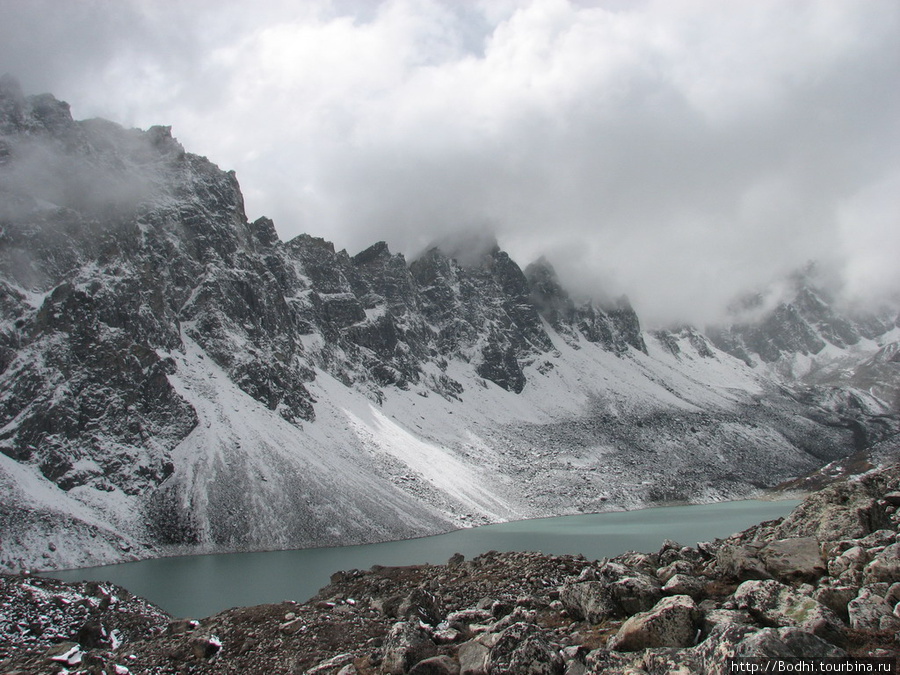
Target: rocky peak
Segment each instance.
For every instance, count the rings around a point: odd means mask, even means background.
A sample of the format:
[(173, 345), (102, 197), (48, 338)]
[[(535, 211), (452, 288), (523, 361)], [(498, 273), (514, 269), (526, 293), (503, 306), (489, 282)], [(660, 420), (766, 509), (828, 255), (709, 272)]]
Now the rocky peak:
[(895, 325), (892, 312), (872, 312), (860, 311), (852, 314), (842, 311), (826, 283), (819, 283), (813, 267), (808, 267), (789, 278), (789, 294), (770, 309), (764, 310), (765, 298), (763, 293), (750, 296), (735, 307), (750, 317), (727, 327), (713, 327), (708, 331), (717, 347), (751, 363), (755, 358), (765, 363), (774, 363), (785, 357), (797, 354), (813, 356), (818, 354), (829, 344), (841, 349), (858, 344), (862, 338), (873, 339), (890, 331)]
[(530, 297), (541, 316), (545, 318), (551, 326), (558, 329), (571, 324), (575, 311), (575, 304), (560, 283), (556, 271), (546, 258), (542, 257), (527, 267), (524, 272), (530, 288)]

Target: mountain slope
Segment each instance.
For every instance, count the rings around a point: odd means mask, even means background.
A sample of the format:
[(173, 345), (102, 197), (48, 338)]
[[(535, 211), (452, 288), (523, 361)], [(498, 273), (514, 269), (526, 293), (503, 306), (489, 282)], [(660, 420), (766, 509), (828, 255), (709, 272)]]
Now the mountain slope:
[(0, 515), (0, 567), (61, 567), (172, 553), (343, 544), (428, 534), (463, 525), (514, 518), (637, 506), (662, 500), (709, 500), (739, 496), (819, 468), (852, 452), (861, 428), (877, 430), (865, 443), (894, 430), (890, 410), (871, 394), (854, 410), (828, 390), (793, 390), (691, 330), (645, 333), (625, 299), (609, 307), (570, 298), (545, 260), (523, 270), (494, 243), (463, 256), (438, 245), (410, 263), (380, 242), (353, 256), (309, 234), (281, 243), (269, 219), (247, 222), (236, 176), (182, 149), (166, 127), (129, 131), (103, 120), (73, 121), (67, 105), (48, 95), (25, 97), (11, 79), (0, 80)]

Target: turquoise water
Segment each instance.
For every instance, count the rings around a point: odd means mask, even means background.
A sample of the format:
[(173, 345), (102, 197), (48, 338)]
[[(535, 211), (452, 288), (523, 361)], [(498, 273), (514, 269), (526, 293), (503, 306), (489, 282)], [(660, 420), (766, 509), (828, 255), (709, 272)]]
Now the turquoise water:
[(655, 552), (666, 537), (687, 545), (724, 537), (759, 522), (787, 515), (799, 501), (752, 501), (701, 505), (661, 507), (635, 511), (567, 516), (510, 522), (457, 531), (431, 537), (366, 545), (267, 552), (185, 556), (50, 573), (46, 575), (69, 581), (89, 580), (114, 582), (155, 603), (172, 614), (181, 617), (204, 617), (230, 607), (294, 600), (306, 601), (329, 582), (330, 575), (338, 570), (367, 569), (376, 564), (386, 566), (444, 562), (457, 551), (470, 558), (487, 551), (539, 551), (549, 554), (582, 554), (590, 559), (615, 556), (628, 550)]

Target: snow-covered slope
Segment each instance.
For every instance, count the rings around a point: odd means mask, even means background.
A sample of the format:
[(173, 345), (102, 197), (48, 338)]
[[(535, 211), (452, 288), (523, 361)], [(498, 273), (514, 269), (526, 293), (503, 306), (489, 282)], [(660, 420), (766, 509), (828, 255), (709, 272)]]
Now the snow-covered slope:
[[(128, 131), (105, 121), (74, 122), (66, 105), (48, 95), (26, 98), (8, 78), (0, 88), (0, 568), (65, 567), (164, 554), (345, 544), (415, 536), (505, 519), (633, 507), (665, 500), (713, 500), (740, 496), (821, 467), (895, 430), (895, 416), (875, 391), (832, 387), (796, 388), (750, 359), (734, 357), (692, 329), (646, 333), (625, 299), (608, 306), (572, 300), (544, 260), (522, 269), (494, 244), (460, 258), (437, 246), (410, 263), (379, 242), (353, 257), (308, 234), (281, 243), (269, 219), (247, 222), (236, 177), (185, 151), (164, 127)], [(895, 358), (887, 351), (870, 361), (873, 372)]]

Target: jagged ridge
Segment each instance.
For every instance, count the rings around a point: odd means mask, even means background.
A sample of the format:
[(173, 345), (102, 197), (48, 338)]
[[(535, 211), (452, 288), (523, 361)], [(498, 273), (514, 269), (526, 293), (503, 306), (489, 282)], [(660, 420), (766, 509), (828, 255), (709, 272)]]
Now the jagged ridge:
[[(646, 336), (626, 299), (608, 308), (570, 298), (546, 260), (522, 269), (495, 245), (465, 259), (435, 246), (410, 263), (380, 242), (353, 257), (324, 240), (304, 234), (284, 244), (267, 218), (248, 223), (236, 176), (185, 150), (165, 127), (129, 131), (104, 120), (72, 121), (68, 106), (49, 95), (27, 97), (6, 77), (0, 88), (0, 479), (9, 495), (0, 506), (4, 537), (0, 566), (78, 564), (174, 550), (226, 550), (358, 542), (436, 532), (460, 523), (626, 506), (668, 499), (711, 499), (739, 494), (816, 468), (849, 452), (855, 427), (885, 412), (874, 399), (857, 410), (822, 411), (777, 390), (695, 333)], [(871, 441), (895, 430), (889, 420)], [(61, 544), (47, 552), (47, 538)]]

